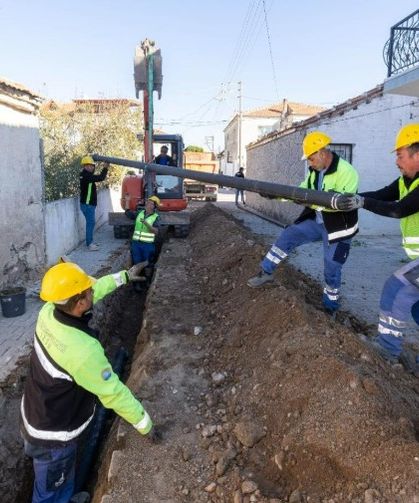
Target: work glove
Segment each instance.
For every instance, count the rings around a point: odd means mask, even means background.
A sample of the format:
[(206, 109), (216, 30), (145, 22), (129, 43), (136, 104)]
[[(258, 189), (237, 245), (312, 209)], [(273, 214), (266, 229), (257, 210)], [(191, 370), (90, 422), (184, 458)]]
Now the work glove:
[(151, 442), (156, 444), (161, 442), (162, 438), (162, 434), (160, 430), (157, 426), (153, 426), (149, 433), (147, 434), (146, 438), (148, 438)]
[(331, 204), (333, 209), (335, 209), (346, 212), (355, 210), (363, 207), (364, 203), (364, 197), (357, 194), (349, 194), (343, 193), (345, 194), (339, 194), (334, 197)]
[(128, 280), (131, 282), (145, 281), (146, 279), (141, 273), (146, 266), (148, 265), (148, 261), (144, 261), (139, 263), (132, 266), (127, 272)]
[(276, 199), (277, 197), (277, 196), (265, 193), (259, 193), (260, 196), (264, 198), (271, 199)]

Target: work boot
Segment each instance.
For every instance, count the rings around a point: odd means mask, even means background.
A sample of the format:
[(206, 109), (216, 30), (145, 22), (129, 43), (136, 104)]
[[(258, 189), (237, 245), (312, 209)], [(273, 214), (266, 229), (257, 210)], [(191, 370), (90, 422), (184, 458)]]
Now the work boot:
[(394, 355), (381, 345), (377, 339), (377, 336), (370, 341), (370, 344), (382, 358), (386, 360), (388, 363), (393, 364), (399, 363), (399, 357)]
[(73, 495), (70, 500), (70, 503), (89, 503), (90, 501), (90, 496), (88, 492), (83, 491)]
[(97, 251), (99, 250), (99, 246), (97, 244), (93, 243), (92, 243), (88, 246), (88, 250), (91, 251)]
[(258, 288), (264, 285), (265, 284), (274, 282), (273, 275), (269, 274), (262, 270), (257, 274), (257, 275), (251, 278), (247, 281), (247, 285), (253, 288)]
[(399, 359), (400, 362), (406, 370), (407, 371), (412, 374), (416, 377), (419, 378), (419, 356), (410, 351), (403, 351), (400, 356)]

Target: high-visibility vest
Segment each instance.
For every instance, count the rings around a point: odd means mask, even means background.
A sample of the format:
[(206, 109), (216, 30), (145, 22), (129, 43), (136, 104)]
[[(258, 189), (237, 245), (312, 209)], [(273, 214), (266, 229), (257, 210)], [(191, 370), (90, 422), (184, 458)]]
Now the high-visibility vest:
[(137, 216), (135, 223), (135, 227), (132, 239), (136, 241), (139, 241), (147, 243), (153, 243), (155, 240), (155, 234), (151, 232), (142, 220), (145, 220), (151, 227), (157, 219), (159, 215), (155, 212), (150, 215), (145, 216), (145, 210), (142, 210)]
[[(415, 259), (419, 258), (419, 212), (418, 212), (401, 219), (400, 224), (402, 236), (402, 245), (410, 259)], [(419, 179), (414, 180), (407, 189), (403, 175), (399, 179), (399, 195), (400, 199), (404, 198), (417, 187), (419, 186)]]

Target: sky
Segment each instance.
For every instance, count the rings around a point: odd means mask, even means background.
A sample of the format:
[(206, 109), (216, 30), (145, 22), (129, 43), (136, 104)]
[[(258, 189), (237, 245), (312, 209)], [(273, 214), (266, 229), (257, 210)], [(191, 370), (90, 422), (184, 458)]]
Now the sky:
[(301, 0), (297, 1), (271, 0), (71, 0), (0, 0), (0, 76), (22, 84), (46, 98), (63, 102), (78, 98), (135, 98), (133, 63), (135, 47), (146, 38), (153, 40), (161, 50), (163, 59), (163, 80), (162, 99), (158, 100), (155, 92), (155, 126), (169, 133), (183, 134), (185, 145), (194, 144), (206, 148), (213, 143), (216, 151), (223, 150), (223, 130), (239, 108), (238, 82), (242, 82), (242, 107), (244, 111), (266, 106), (283, 100), (328, 106), (339, 103), (373, 88), (386, 78), (386, 69), (382, 54), (392, 26), (418, 8), (417, 0)]

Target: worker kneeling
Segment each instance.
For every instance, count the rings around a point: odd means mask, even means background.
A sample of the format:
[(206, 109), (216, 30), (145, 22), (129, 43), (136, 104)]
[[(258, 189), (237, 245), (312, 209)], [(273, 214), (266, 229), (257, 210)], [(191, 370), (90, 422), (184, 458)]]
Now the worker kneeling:
[[(339, 292), (341, 284), (341, 270), (348, 257), (351, 239), (358, 231), (358, 218), (356, 210), (346, 213), (313, 205), (305, 208), (294, 224), (286, 228), (279, 236), (265, 256), (261, 264), (261, 269), (258, 275), (249, 279), (247, 284), (255, 289), (273, 281), (273, 273), (279, 265), (293, 250), (301, 245), (317, 241), (323, 241), (324, 267), (324, 277), (323, 304), (327, 313), (333, 313), (339, 308)], [(303, 141), (303, 160), (307, 160), (309, 166), (308, 173), (304, 181), (300, 184), (300, 188), (344, 193), (349, 192), (357, 193), (358, 186), (358, 175), (355, 169), (350, 164), (328, 148), (332, 140), (325, 134), (319, 131), (315, 131), (308, 134)]]
[(25, 453), (33, 459), (35, 476), (32, 503), (81, 501), (73, 495), (74, 487), (77, 444), (81, 434), (87, 429), (94, 416), (96, 396), (104, 407), (112, 409), (134, 427), (140, 433), (156, 440), (156, 432), (150, 417), (141, 404), (115, 374), (98, 339), (98, 333), (88, 326), (93, 305), (118, 287), (132, 281), (141, 280), (140, 273), (147, 263), (136, 264), (128, 270), (105, 276), (97, 280), (89, 276), (75, 263), (64, 262), (49, 268), (42, 281), (40, 296), (46, 303), (39, 312), (34, 339), (34, 347), (30, 360), (30, 367), (21, 404), (21, 432), (24, 439)]

